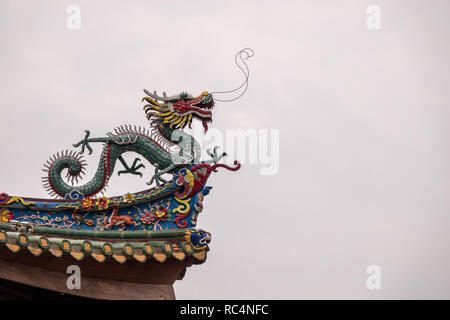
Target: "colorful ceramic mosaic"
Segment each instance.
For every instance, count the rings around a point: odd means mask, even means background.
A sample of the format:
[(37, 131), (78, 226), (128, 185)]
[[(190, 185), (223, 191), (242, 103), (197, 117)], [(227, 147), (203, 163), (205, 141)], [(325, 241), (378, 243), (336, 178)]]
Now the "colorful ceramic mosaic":
[[(212, 187), (206, 185), (211, 173), (221, 168), (236, 172), (241, 166), (237, 160), (232, 167), (219, 162), (226, 156), (226, 152), (218, 153), (218, 147), (206, 151), (210, 159), (200, 160), (201, 149), (198, 142), (184, 130), (196, 120), (202, 122), (205, 134), (212, 119), (212, 110), (215, 104), (213, 93), (205, 91), (196, 96), (184, 92), (170, 96), (144, 90), (146, 96), (141, 100), (145, 103), (144, 110), (150, 125), (149, 129), (128, 125), (118, 127), (102, 137), (92, 138), (90, 131), (86, 130), (84, 138), (72, 145), (76, 150), (67, 150), (54, 154), (44, 165), (45, 175), (42, 179), (44, 187), (54, 199), (36, 199), (0, 194), (0, 224), (9, 224), (3, 229), (28, 233), (36, 232), (40, 227), (48, 233), (51, 229), (93, 232), (93, 237), (98, 232), (155, 232), (174, 229), (184, 229), (183, 234), (186, 240), (196, 247), (204, 248), (210, 240), (209, 233), (195, 229), (200, 212), (202, 212), (204, 199), (210, 192)], [(123, 167), (117, 170), (117, 175), (128, 174), (143, 176), (141, 171), (146, 169), (141, 158), (137, 158), (130, 164), (126, 162), (122, 155), (127, 152), (135, 152), (154, 166), (154, 173), (147, 185), (156, 185), (148, 190), (111, 197), (102, 196), (118, 164)], [(83, 184), (78, 184), (85, 172), (86, 163), (82, 156), (86, 150), (91, 154), (93, 144), (102, 144), (102, 150), (97, 169), (93, 178)], [(242, 88), (246, 90), (248, 83), (248, 73), (238, 63), (238, 59), (246, 66), (244, 60), (254, 54), (250, 49), (243, 49), (236, 56), (236, 62), (246, 76), (246, 80), (238, 89)], [(171, 179), (166, 179), (167, 175), (171, 175)]]

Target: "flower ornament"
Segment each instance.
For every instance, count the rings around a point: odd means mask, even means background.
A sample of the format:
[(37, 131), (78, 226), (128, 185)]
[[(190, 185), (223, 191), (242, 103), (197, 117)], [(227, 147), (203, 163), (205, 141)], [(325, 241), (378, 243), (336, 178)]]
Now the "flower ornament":
[(160, 206), (156, 208), (155, 215), (159, 218), (161, 218), (165, 216), (167, 212), (167, 208), (162, 207), (164, 206)]
[(143, 224), (152, 224), (156, 217), (154, 213), (149, 211), (145, 209), (144, 211), (145, 212), (140, 214), (141, 218), (142, 219), (140, 219)]
[(105, 197), (101, 197), (97, 199), (96, 204), (99, 210), (106, 210), (108, 208), (110, 201)]
[(81, 205), (83, 209), (88, 209), (92, 208), (94, 204), (94, 200), (90, 198), (85, 198), (81, 201)]
[(128, 193), (127, 194), (123, 196), (124, 200), (128, 203), (132, 202), (135, 198), (135, 196), (133, 194), (129, 193)]
[(6, 223), (13, 219), (14, 218), (14, 214), (8, 210), (3, 210), (5, 211), (0, 212), (0, 222), (2, 222)]

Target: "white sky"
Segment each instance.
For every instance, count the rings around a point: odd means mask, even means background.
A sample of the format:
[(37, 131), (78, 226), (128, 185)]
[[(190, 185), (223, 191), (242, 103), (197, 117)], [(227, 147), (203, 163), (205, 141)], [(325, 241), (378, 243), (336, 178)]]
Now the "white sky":
[[(449, 211), (450, 207), (449, 133), (449, 8), (449, 1), (287, 1), (277, 5), (272, 1), (34, 1), (0, 1), (0, 124), (2, 159), (0, 170), (0, 191), (15, 195), (47, 197), (40, 183), (42, 163), (53, 153), (69, 147), (84, 136), (83, 130), (90, 129), (92, 137), (101, 136), (119, 124), (148, 125), (141, 106), (142, 88), (175, 94), (185, 90), (196, 95), (204, 91), (233, 89), (243, 79), (233, 62), (234, 52), (244, 47), (252, 47), (256, 54), (249, 62), (251, 73), (249, 91), (237, 102), (216, 105), (212, 127), (220, 129), (280, 129), (280, 172), (273, 176), (261, 176), (259, 165), (246, 165), (237, 174), (221, 170), (209, 179), (213, 189), (205, 199), (205, 209), (199, 219), (199, 226), (213, 233), (211, 251), (205, 264), (189, 268), (184, 280), (175, 284), (177, 298), (244, 299), (358, 298), (450, 298)], [(154, 170), (147, 165), (146, 177), (124, 176), (111, 178), (108, 196), (144, 189)], [(375, 264), (382, 269), (382, 289), (371, 291), (366, 288), (366, 267)], [(81, 7), (81, 30), (68, 30), (66, 9), (71, 3)], [(371, 3), (381, 7), (381, 30), (368, 30), (366, 9)], [(89, 157), (88, 178), (95, 172), (101, 145), (94, 145), (94, 154)]]

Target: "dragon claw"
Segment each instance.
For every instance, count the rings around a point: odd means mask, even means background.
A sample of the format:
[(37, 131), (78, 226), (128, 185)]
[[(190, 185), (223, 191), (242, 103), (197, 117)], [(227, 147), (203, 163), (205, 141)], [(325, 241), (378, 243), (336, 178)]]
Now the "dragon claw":
[(211, 160), (205, 161), (208, 162), (216, 164), (224, 157), (228, 155), (227, 154), (226, 151), (219, 155), (218, 153), (217, 155), (217, 149), (220, 147), (216, 146), (213, 148), (213, 152), (209, 149), (206, 150), (207, 154), (211, 157)]
[(89, 130), (85, 130), (85, 132), (86, 134), (84, 139), (73, 145), (75, 148), (79, 147), (81, 144), (81, 149), (80, 153), (83, 154), (85, 150), (85, 148), (87, 148), (89, 152), (89, 155), (92, 154), (93, 151), (89, 144), (89, 143), (88, 139), (90, 135), (90, 131)]
[(149, 182), (147, 182), (147, 185), (151, 185), (154, 181), (158, 187), (159, 186), (161, 185), (161, 181), (163, 183), (167, 183), (168, 181), (163, 178), (162, 179), (162, 175), (166, 173), (166, 172), (162, 170), (160, 172), (159, 168), (159, 164), (155, 164), (155, 173)]
[(143, 168), (145, 169), (145, 165), (141, 163), (141, 164), (138, 165), (136, 164), (142, 160), (140, 158), (136, 158), (131, 166), (132, 167), (129, 167), (124, 164), (125, 168), (125, 170), (118, 171), (118, 175), (121, 176), (119, 175), (123, 173), (126, 174), (130, 174), (139, 175), (141, 178), (143, 175), (141, 172), (137, 171), (138, 169)]

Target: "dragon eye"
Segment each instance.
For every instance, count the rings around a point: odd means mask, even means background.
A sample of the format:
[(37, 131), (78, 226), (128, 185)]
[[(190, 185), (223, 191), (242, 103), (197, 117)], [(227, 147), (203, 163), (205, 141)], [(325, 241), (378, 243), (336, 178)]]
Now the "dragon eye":
[(180, 98), (184, 100), (188, 98), (188, 96), (189, 96), (187, 92), (181, 92), (179, 96), (180, 96)]

